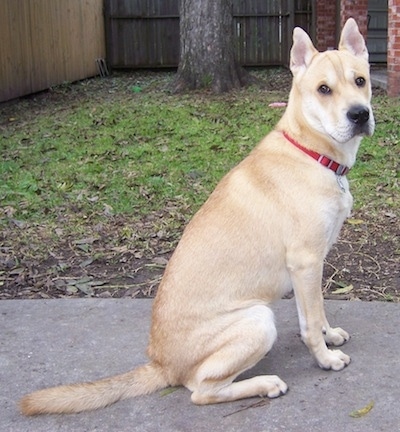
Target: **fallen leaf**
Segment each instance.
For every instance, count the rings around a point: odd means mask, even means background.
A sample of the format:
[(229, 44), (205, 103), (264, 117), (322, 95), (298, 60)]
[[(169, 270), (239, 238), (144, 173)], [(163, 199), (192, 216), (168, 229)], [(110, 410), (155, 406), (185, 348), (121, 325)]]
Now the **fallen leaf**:
[(78, 292), (78, 288), (74, 286), (71, 285), (66, 288), (66, 292), (70, 294), (76, 294)]
[(196, 180), (204, 176), (204, 173), (198, 170), (192, 170), (188, 172), (188, 176), (193, 180)]
[(371, 411), (374, 406), (374, 401), (371, 401), (369, 404), (362, 408), (358, 410), (352, 411), (349, 415), (354, 418), (359, 418), (366, 415), (367, 414)]
[(97, 287), (102, 286), (107, 284), (107, 281), (101, 280), (94, 280), (90, 282), (90, 285), (94, 287)]
[(352, 225), (358, 225), (366, 223), (363, 221), (365, 220), (357, 219), (349, 218), (351, 219), (347, 219), (347, 222)]
[(12, 223), (16, 226), (21, 229), (22, 228), (24, 228), (26, 224), (24, 221), (16, 220), (17, 219), (12, 219)]
[(11, 270), (9, 274), (11, 275), (9, 276), (12, 276), (21, 275), (24, 271), (26, 269), (22, 268), (15, 268)]
[(10, 206), (5, 206), (3, 209), (5, 215), (10, 218), (13, 216), (16, 211), (16, 209), (14, 207)]
[(348, 293), (353, 290), (354, 286), (350, 284), (350, 285), (341, 288), (335, 289), (337, 290), (332, 291), (332, 294), (344, 294)]
[(78, 245), (85, 244), (92, 244), (98, 240), (98, 238), (94, 237), (87, 237), (89, 238), (84, 238), (77, 240), (74, 241), (74, 244)]
[(67, 263), (60, 262), (56, 267), (57, 270), (61, 272), (64, 272), (71, 266)]
[(82, 268), (86, 267), (90, 265), (94, 262), (94, 258), (90, 258), (85, 260), (79, 264), (81, 268)]
[(83, 284), (90, 282), (92, 279), (92, 277), (88, 276), (87, 276), (80, 279), (73, 279), (68, 281), (68, 285), (72, 285)]
[(93, 290), (90, 284), (76, 284), (76, 287), (85, 294), (90, 296), (93, 295)]
[(160, 396), (166, 396), (178, 390), (179, 387), (169, 387), (165, 389), (160, 392)]
[(77, 244), (77, 247), (86, 253), (88, 253), (90, 248), (90, 245), (88, 244)]
[(114, 214), (113, 207), (107, 204), (104, 204), (104, 208), (103, 212), (105, 216), (114, 216), (112, 215)]
[(157, 264), (163, 267), (167, 265), (168, 264), (168, 260), (166, 258), (162, 257), (154, 257), (152, 261), (156, 264)]
[(116, 252), (119, 253), (124, 253), (128, 251), (128, 247), (125, 245), (121, 246), (111, 248), (111, 250)]

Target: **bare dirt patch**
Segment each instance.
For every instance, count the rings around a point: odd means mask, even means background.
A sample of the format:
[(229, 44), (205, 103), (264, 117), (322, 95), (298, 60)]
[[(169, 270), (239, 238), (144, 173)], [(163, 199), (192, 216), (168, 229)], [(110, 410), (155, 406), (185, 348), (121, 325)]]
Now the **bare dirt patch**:
[[(116, 298), (126, 297), (133, 298), (154, 297), (166, 264), (180, 235), (180, 231), (170, 234), (155, 232), (151, 220), (139, 221), (119, 217), (109, 221), (107, 225), (90, 232), (88, 238), (55, 240), (40, 232), (40, 226), (28, 227), (11, 227), (3, 232), (2, 245), (0, 252), (0, 299), (23, 299), (91, 297)], [(399, 228), (397, 218), (392, 215), (384, 215), (378, 220), (369, 218), (359, 212), (344, 225), (339, 241), (333, 247), (326, 260), (322, 285), (326, 299), (346, 299), (400, 301), (399, 254)], [(132, 246), (118, 236), (122, 226), (127, 226), (138, 223), (138, 228), (147, 239), (142, 248)], [(31, 230), (31, 243), (21, 244), (21, 231), (25, 229)], [(45, 251), (39, 244), (46, 244)], [(163, 218), (162, 214), (153, 217)]]

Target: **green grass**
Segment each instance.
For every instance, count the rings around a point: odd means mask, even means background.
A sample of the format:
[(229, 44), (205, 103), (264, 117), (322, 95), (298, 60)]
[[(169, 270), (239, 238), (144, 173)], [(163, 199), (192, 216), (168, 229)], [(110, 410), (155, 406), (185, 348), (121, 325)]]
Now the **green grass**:
[[(145, 94), (114, 104), (106, 103), (98, 105), (94, 108), (90, 102), (76, 108), (69, 109), (54, 117), (50, 114), (36, 118), (22, 127), (13, 127), (3, 133), (0, 142), (2, 156), (0, 196), (3, 208), (8, 207), (15, 218), (30, 219), (40, 219), (56, 215), (59, 210), (78, 208), (84, 211), (98, 212), (107, 207), (116, 213), (147, 212), (167, 201), (185, 198), (198, 205), (223, 174), (242, 158), (249, 150), (271, 127), (276, 121), (278, 113), (265, 111), (261, 105), (250, 104), (248, 100), (218, 100), (201, 97), (178, 97), (163, 95)], [(261, 126), (256, 124), (262, 118)]]
[(349, 175), (352, 192), (355, 198), (355, 209), (364, 208), (372, 213), (379, 212), (384, 209), (393, 210), (398, 214), (400, 207), (398, 194), (400, 173), (399, 168), (400, 146), (400, 105), (398, 99), (391, 99), (384, 96), (378, 96), (373, 99), (373, 106), (376, 122), (376, 128), (373, 137), (364, 138), (359, 151), (356, 164)]
[[(38, 109), (33, 98), (2, 109), (4, 121), (0, 130), (0, 177), (0, 204), (3, 215), (19, 220), (36, 222), (55, 221), (62, 215), (73, 214), (88, 217), (124, 214), (142, 215), (161, 209), (171, 203), (188, 209), (192, 214), (205, 199), (221, 177), (247, 154), (262, 137), (275, 125), (282, 113), (280, 109), (269, 108), (267, 103), (287, 98), (287, 91), (275, 93), (261, 90), (254, 87), (226, 96), (217, 97), (202, 93), (171, 95), (151, 85), (142, 92), (129, 91), (130, 86), (116, 79), (117, 90), (101, 92), (96, 86), (96, 97), (90, 97), (90, 84), (85, 90), (84, 97), (80, 95), (84, 84), (73, 86), (78, 98), (66, 97), (63, 103), (48, 101)], [(375, 136), (363, 141), (357, 164), (350, 175), (356, 208), (367, 207), (373, 211), (386, 207), (398, 209), (399, 204), (395, 197), (399, 176), (398, 165), (400, 130), (400, 110), (398, 102), (379, 95), (374, 101), (377, 123)]]

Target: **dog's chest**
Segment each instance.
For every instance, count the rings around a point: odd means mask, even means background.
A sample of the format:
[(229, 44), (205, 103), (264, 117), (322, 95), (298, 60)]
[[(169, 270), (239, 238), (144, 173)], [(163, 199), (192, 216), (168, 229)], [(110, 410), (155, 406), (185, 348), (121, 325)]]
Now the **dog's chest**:
[(350, 215), (353, 203), (353, 199), (349, 189), (347, 178), (341, 178), (344, 190), (340, 190), (340, 193), (336, 194), (334, 200), (333, 198), (325, 208), (324, 214), (325, 218), (328, 250), (336, 240), (344, 222)]

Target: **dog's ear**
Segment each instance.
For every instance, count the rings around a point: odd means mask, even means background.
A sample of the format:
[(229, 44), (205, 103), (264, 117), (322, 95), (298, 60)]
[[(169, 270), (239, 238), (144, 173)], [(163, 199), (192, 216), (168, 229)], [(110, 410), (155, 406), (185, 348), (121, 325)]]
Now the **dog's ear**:
[(358, 26), (356, 22), (353, 18), (349, 18), (346, 22), (342, 30), (339, 45), (339, 50), (346, 50), (358, 57), (360, 57), (367, 61), (368, 61), (368, 51), (365, 42), (364, 38), (361, 34), (359, 30)]
[(309, 65), (314, 55), (318, 53), (313, 44), (309, 36), (302, 28), (296, 27), (293, 32), (293, 45), (291, 49), (290, 58), (290, 69), (293, 75), (305, 70)]

